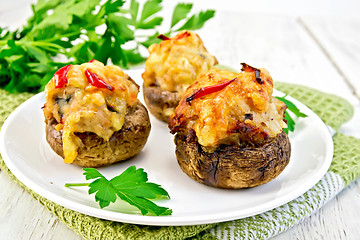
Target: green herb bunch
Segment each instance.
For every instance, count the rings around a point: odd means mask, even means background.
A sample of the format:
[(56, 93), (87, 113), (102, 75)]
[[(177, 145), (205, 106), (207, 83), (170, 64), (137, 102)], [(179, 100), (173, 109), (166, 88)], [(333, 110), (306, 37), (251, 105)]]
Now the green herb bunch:
[[(137, 64), (146, 60), (141, 53), (140, 49), (160, 41), (157, 37), (159, 33), (157, 29), (162, 25), (163, 17), (159, 16), (162, 9), (162, 0), (148, 0), (141, 5), (137, 0), (131, 0), (128, 7), (124, 6), (125, 1), (109, 0), (105, 1), (97, 0), (40, 0), (32, 6), (33, 15), (22, 28), (12, 31), (0, 27), (0, 87), (12, 92), (36, 92), (41, 91), (56, 71), (61, 67), (70, 63), (79, 64), (94, 59), (101, 61), (105, 64), (109, 62), (127, 69), (130, 64)], [(201, 28), (207, 20), (213, 17), (215, 12), (212, 10), (191, 14), (192, 4), (179, 3), (174, 9), (169, 28), (165, 35), (181, 30), (195, 30)]]

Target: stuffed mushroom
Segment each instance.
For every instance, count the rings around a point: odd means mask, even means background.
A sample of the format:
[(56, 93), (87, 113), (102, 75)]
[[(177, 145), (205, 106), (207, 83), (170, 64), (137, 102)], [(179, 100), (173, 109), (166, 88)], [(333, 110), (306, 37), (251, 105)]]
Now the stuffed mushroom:
[(176, 154), (179, 165), (186, 174), (198, 182), (215, 187), (236, 189), (254, 187), (265, 183), (277, 177), (288, 164), (291, 153), (291, 147), (288, 135), (282, 130), (287, 126), (284, 120), (285, 104), (272, 96), (273, 88), (273, 81), (267, 70), (254, 68), (244, 63), (240, 73), (213, 68), (205, 73), (200, 74), (197, 80), (186, 91), (174, 113), (170, 118), (169, 125), (171, 133), (175, 134)]
[(194, 82), (199, 74), (208, 70), (217, 63), (216, 58), (209, 53), (205, 47), (200, 37), (195, 33), (188, 31), (181, 31), (175, 36), (170, 38), (160, 34), (159, 38), (164, 40), (158, 44), (151, 45), (148, 50), (150, 54), (145, 63), (145, 70), (142, 76), (144, 82), (143, 87), (143, 91), (145, 102), (150, 112), (157, 118), (163, 121), (167, 122), (169, 117), (173, 113), (186, 89), (189, 86)]
[(64, 162), (86, 167), (100, 167), (131, 158), (143, 148), (147, 140), (151, 127), (148, 113), (146, 109), (137, 99), (139, 87), (134, 81), (117, 66), (104, 66), (101, 62), (95, 60), (79, 65), (68, 65), (58, 70), (45, 88), (46, 103), (43, 108), (46, 126), (46, 139), (53, 150), (59, 155), (64, 158)]

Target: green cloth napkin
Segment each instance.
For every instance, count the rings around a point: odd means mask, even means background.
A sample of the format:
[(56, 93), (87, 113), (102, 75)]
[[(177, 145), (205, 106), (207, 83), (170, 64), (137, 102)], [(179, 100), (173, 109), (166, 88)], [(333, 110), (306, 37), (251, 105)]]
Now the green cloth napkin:
[[(0, 157), (0, 167), (5, 172), (16, 182), (28, 192), (51, 212), (69, 227), (86, 239), (184, 239), (188, 238), (197, 239), (267, 239), (287, 230), (319, 209), (360, 175), (360, 139), (337, 133), (333, 136), (334, 146), (334, 157), (330, 168), (323, 178), (312, 188), (302, 195), (286, 204), (258, 215), (237, 220), (213, 224), (208, 224), (189, 226), (145, 226), (109, 221), (92, 217), (67, 209), (44, 198), (22, 184), (9, 170)], [(344, 122), (348, 121), (353, 115), (353, 106), (342, 98), (306, 87), (298, 85), (283, 83), (276, 83), (275, 88), (299, 100), (313, 110), (323, 121), (337, 131)], [(10, 94), (0, 89), (0, 127), (8, 115), (21, 103), (32, 96), (31, 94)]]

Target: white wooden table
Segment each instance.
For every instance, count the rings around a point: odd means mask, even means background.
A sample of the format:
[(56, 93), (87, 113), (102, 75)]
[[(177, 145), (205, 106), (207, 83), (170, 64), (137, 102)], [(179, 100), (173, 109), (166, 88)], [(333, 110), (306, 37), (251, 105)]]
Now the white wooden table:
[[(207, 1), (196, 2), (195, 7), (203, 9), (216, 7), (217, 11), (215, 18), (205, 25), (203, 29), (198, 31), (209, 51), (216, 56), (221, 63), (240, 68), (240, 62), (244, 62), (257, 67), (264, 67), (268, 69), (275, 81), (280, 81), (303, 84), (324, 91), (342, 96), (353, 103), (356, 110), (354, 118), (341, 129), (344, 133), (360, 138), (360, 30), (360, 17), (355, 16), (360, 8), (356, 1), (332, 1), (336, 6), (329, 5), (319, 8), (325, 1), (301, 1), (302, 5), (292, 5), (287, 1), (275, 1), (273, 6), (267, 1), (255, 1), (251, 4), (244, 1)], [(20, 187), (9, 179), (7, 175), (0, 171), (0, 239), (8, 240), (17, 239), (82, 239), (78, 235), (57, 219)], [(298, 225), (274, 238), (279, 240), (292, 239), (359, 239), (360, 233), (359, 223), (360, 203), (360, 181), (357, 180), (344, 190), (320, 210)], [(25, 0), (8, 2), (0, 0), (0, 26), (5, 22), (15, 24), (23, 19), (29, 13), (24, 6), (29, 3)], [(170, 5), (174, 3), (165, 2)]]

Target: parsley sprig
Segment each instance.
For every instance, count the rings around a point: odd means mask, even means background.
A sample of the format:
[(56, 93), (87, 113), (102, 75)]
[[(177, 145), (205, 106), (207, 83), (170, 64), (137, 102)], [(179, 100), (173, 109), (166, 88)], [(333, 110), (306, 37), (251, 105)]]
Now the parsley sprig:
[(297, 117), (307, 117), (307, 115), (303, 113), (297, 108), (295, 104), (290, 101), (291, 100), (286, 99), (287, 95), (283, 96), (285, 97), (280, 97), (276, 96), (275, 98), (282, 101), (283, 102), (287, 105), (287, 108), (285, 112), (285, 116), (284, 119), (286, 120), (287, 124), (287, 128), (284, 128), (285, 133), (288, 134), (290, 130), (292, 133), (295, 129), (295, 120), (294, 120), (289, 112), (291, 112)]
[(147, 173), (141, 168), (136, 169), (136, 166), (131, 166), (123, 172), (110, 180), (106, 179), (99, 171), (93, 168), (84, 168), (84, 174), (87, 180), (94, 180), (90, 183), (69, 183), (65, 184), (65, 187), (71, 187), (88, 186), (89, 188), (88, 193), (91, 194), (95, 193), (95, 199), (101, 208), (106, 207), (115, 202), (118, 198), (134, 206), (140, 210), (142, 215), (151, 214), (159, 216), (164, 215), (172, 215), (172, 210), (168, 208), (159, 206), (150, 200), (165, 198), (169, 199), (170, 197), (166, 190), (159, 185), (148, 181)]
[[(160, 40), (156, 38), (159, 34), (159, 30), (164, 19), (160, 15), (162, 8), (162, 0), (148, 0), (141, 4), (136, 0), (131, 0), (128, 6), (124, 5), (125, 1), (117, 0), (39, 0), (32, 7), (33, 14), (24, 26), (13, 31), (0, 27), (0, 87), (12, 92), (21, 92), (25, 91), (34, 92), (41, 91), (56, 71), (61, 67), (70, 63), (79, 64), (93, 59), (97, 59), (105, 64), (109, 62), (126, 68), (133, 64), (137, 64), (143, 62), (145, 58), (141, 53), (144, 48)], [(174, 9), (171, 24), (168, 31), (162, 32), (164, 34), (169, 34), (183, 29), (194, 30), (201, 28), (207, 20), (213, 17), (215, 12), (211, 10), (191, 14), (192, 4), (179, 3)]]

